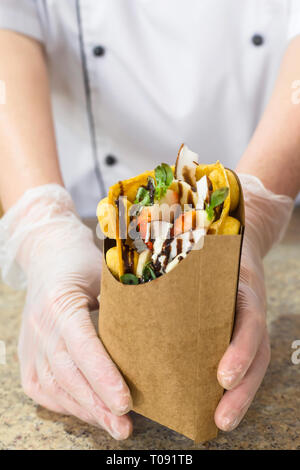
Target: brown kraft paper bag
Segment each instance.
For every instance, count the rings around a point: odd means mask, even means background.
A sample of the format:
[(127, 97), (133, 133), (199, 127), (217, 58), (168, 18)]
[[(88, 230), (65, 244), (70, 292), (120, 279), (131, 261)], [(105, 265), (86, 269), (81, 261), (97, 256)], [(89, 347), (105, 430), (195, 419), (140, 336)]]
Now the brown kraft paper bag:
[[(241, 190), (240, 204), (235, 214), (242, 224), (241, 235), (205, 235), (203, 249), (194, 250), (172, 271), (151, 282), (134, 286), (121, 284), (108, 270), (104, 257), (100, 301), (99, 326), (100, 337), (109, 354), (122, 373), (131, 391), (134, 411), (186, 436), (199, 443), (217, 437), (217, 430), (214, 420), (214, 412), (224, 392), (217, 380), (217, 367), (230, 341), (234, 320), (240, 257), (244, 224), (244, 204)], [(111, 247), (111, 240), (105, 240), (104, 253)]]

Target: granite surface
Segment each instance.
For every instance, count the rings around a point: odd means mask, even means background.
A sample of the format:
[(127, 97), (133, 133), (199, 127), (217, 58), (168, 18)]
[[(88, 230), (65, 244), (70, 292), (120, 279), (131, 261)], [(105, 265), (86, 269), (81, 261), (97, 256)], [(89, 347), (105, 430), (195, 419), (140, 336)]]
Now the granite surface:
[(62, 416), (51, 412), (33, 403), (22, 391), (20, 385), (17, 354), (17, 339), (24, 296), (24, 292), (16, 292), (0, 283), (0, 340), (6, 343), (6, 364), (0, 364), (0, 449), (125, 449), (178, 449), (182, 450), (199, 449), (300, 449), (300, 365), (294, 365), (291, 360), (292, 350), (292, 342), (300, 338), (300, 207), (295, 212), (287, 234), (283, 242), (271, 251), (265, 261), (268, 296), (268, 320), (272, 350), (272, 359), (269, 369), (252, 405), (238, 429), (230, 433), (220, 432), (218, 438), (204, 444), (196, 445), (190, 440), (132, 412), (135, 433), (126, 441), (116, 442), (104, 432), (85, 424), (74, 418)]

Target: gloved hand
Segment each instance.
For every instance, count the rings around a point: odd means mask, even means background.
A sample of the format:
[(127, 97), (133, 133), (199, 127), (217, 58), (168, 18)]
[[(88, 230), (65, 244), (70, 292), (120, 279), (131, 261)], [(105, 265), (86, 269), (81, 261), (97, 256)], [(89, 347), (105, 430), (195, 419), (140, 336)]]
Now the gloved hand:
[(276, 195), (265, 188), (258, 178), (250, 175), (239, 174), (244, 193), (246, 226), (242, 253), (235, 325), (232, 340), (218, 367), (218, 380), (223, 387), (228, 390), (222, 398), (215, 413), (215, 421), (218, 427), (225, 431), (233, 430), (240, 422), (247, 411), (262, 381), (270, 361), (270, 348), (268, 334), (266, 326), (266, 296), (264, 283), (263, 258), (273, 244), (281, 239), (288, 224), (293, 207), (293, 200), (286, 196)]
[(65, 189), (58, 185), (52, 184), (28, 190), (21, 198), (4, 216), (0, 221), (0, 263), (4, 280), (15, 288), (25, 287), (25, 274), (27, 278), (27, 293), (18, 347), (22, 384), (26, 394), (38, 403), (58, 413), (71, 414), (95, 426), (103, 427), (116, 439), (123, 439), (128, 437), (132, 430), (130, 418), (124, 415), (131, 407), (130, 392), (122, 377), (103, 347), (90, 320), (89, 310), (97, 307), (97, 297), (100, 287), (101, 254), (94, 244), (91, 231), (79, 220), (70, 196)]

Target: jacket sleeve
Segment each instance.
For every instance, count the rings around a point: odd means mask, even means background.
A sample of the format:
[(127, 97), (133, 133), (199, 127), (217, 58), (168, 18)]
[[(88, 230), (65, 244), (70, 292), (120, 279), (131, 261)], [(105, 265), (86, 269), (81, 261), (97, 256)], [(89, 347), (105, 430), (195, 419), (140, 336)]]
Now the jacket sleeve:
[(43, 43), (43, 33), (39, 16), (38, 5), (38, 0), (0, 0), (0, 29), (5, 29), (17, 32), (33, 38)]
[(288, 40), (292, 40), (295, 36), (300, 35), (300, 1), (298, 0), (290, 0), (289, 9), (288, 31), (287, 32), (288, 36)]

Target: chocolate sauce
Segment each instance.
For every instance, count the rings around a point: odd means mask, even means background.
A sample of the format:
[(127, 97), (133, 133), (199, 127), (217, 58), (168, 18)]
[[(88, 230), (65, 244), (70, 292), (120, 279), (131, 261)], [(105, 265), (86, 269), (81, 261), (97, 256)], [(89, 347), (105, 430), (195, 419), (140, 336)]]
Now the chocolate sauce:
[(124, 266), (124, 273), (133, 273), (134, 261), (134, 251), (127, 245), (126, 245), (124, 240), (122, 240), (122, 258)]
[(125, 274), (129, 273), (133, 273), (134, 269), (134, 251), (126, 244), (127, 236), (127, 207), (124, 203), (123, 194), (124, 196), (124, 190), (123, 185), (121, 181), (119, 181), (119, 196), (115, 203), (117, 207), (118, 211), (118, 221), (117, 219), (118, 227), (118, 235), (121, 242), (122, 262), (123, 260), (124, 272)]
[(158, 276), (160, 272), (161, 268), (161, 264), (157, 256), (157, 259), (153, 266), (154, 266), (154, 271), (156, 276)]
[(176, 255), (177, 255), (182, 252), (182, 248), (183, 240), (181, 238), (177, 238), (176, 245)]
[(193, 195), (191, 191), (188, 192), (187, 203), (193, 208), (195, 208), (194, 200)]
[(155, 188), (153, 180), (151, 177), (148, 177), (147, 187), (146, 185), (145, 190), (146, 188), (149, 192), (150, 200), (151, 204), (154, 204)]
[(180, 202), (183, 194), (183, 189), (182, 184), (179, 180), (178, 185), (178, 196)]
[(195, 176), (191, 174), (191, 168), (184, 166), (182, 170), (182, 174), (184, 181), (190, 185), (194, 192), (195, 191), (197, 190), (195, 186)]
[(217, 221), (220, 217), (223, 209), (224, 203), (224, 202), (214, 208), (215, 218), (214, 216), (214, 221)]
[(208, 176), (206, 176), (207, 180), (208, 191), (207, 196), (205, 200), (205, 201), (208, 205), (210, 204), (211, 196), (211, 195), (213, 191), (213, 186), (211, 181)]
[[(169, 261), (171, 246), (170, 246), (173, 239), (173, 237), (165, 240), (162, 246), (162, 249), (160, 255), (158, 256), (156, 261), (154, 265), (154, 270), (156, 275), (158, 276), (162, 274), (161, 271), (162, 269), (164, 272)], [(163, 266), (159, 260), (160, 256), (165, 256), (165, 257), (163, 264)]]
[(172, 240), (171, 238), (166, 240), (165, 241), (163, 245), (162, 254), (163, 254), (167, 257), (166, 258), (168, 262), (170, 254), (171, 248), (171, 244)]
[(192, 231), (190, 231), (189, 238), (190, 243), (193, 244), (194, 244), (195, 240), (194, 242), (194, 237)]

